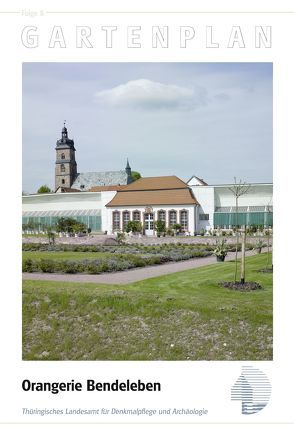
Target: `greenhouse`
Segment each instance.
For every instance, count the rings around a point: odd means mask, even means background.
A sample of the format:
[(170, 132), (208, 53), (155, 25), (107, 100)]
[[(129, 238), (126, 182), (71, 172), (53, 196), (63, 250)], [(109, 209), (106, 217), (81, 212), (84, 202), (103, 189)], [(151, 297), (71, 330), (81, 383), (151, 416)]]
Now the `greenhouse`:
[(60, 218), (71, 218), (83, 224), (93, 232), (100, 232), (102, 229), (102, 205), (100, 193), (74, 193), (68, 194), (64, 193), (62, 194), (54, 194), (32, 195), (23, 197), (23, 206), (22, 221), (23, 225), (27, 225), (27, 229), (37, 230), (41, 231), (47, 227), (56, 225)]
[(28, 225), (32, 224), (32, 228), (39, 230), (42, 230), (49, 226), (53, 226), (57, 224), (60, 218), (66, 218), (70, 217), (83, 224), (92, 231), (101, 231), (101, 214), (100, 210), (66, 210), (62, 211), (30, 212), (23, 212), (22, 223)]
[(220, 207), (216, 208), (214, 215), (214, 228), (222, 228), (226, 229), (237, 226), (246, 226), (269, 227), (273, 227), (273, 212), (272, 208), (266, 207), (259, 207), (250, 206), (246, 207), (241, 207), (236, 210), (236, 207)]

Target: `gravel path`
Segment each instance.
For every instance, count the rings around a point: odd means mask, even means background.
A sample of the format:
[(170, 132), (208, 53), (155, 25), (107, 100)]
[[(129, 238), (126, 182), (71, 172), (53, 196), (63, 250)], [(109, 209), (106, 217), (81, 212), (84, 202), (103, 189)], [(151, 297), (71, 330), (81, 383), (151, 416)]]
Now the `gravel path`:
[[(216, 263), (215, 255), (210, 257), (200, 258), (166, 264), (133, 269), (120, 272), (100, 274), (101, 275), (77, 274), (31, 273), (23, 273), (23, 279), (28, 280), (38, 280), (54, 281), (75, 282), (96, 283), (111, 284), (127, 284), (146, 279), (178, 272), (213, 264), (223, 264), (221, 263)], [(229, 252), (225, 261), (234, 259), (235, 253)], [(245, 256), (251, 256), (257, 254), (253, 251), (248, 251)], [(240, 253), (238, 253), (239, 259), (240, 257)]]

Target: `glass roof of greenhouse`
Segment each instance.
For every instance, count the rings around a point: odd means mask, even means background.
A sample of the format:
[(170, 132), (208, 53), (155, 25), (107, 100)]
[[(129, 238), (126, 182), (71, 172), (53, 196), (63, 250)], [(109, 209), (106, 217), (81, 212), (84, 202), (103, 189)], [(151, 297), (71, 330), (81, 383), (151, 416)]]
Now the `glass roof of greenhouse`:
[[(273, 211), (273, 207), (263, 206), (240, 206), (238, 207), (238, 211), (239, 213), (256, 212), (271, 212)], [(235, 213), (236, 211), (236, 207), (231, 207), (225, 206), (227, 207), (216, 207), (215, 210), (216, 213)]]
[(25, 217), (51, 217), (49, 216), (56, 217), (64, 217), (85, 216), (100, 216), (101, 214), (101, 210), (95, 209), (85, 209), (81, 210), (58, 210), (36, 211), (27, 211), (23, 212), (22, 216)]

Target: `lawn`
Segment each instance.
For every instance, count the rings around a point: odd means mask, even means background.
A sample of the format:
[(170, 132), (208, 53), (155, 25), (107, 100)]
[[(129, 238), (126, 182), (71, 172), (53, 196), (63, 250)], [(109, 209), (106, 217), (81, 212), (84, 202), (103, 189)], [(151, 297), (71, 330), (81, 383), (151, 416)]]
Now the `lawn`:
[(74, 252), (70, 251), (62, 252), (64, 251), (58, 252), (54, 252), (46, 251), (42, 252), (38, 251), (23, 251), (22, 256), (23, 260), (27, 259), (38, 260), (42, 259), (59, 260), (91, 260), (103, 258), (112, 258), (115, 256), (122, 256), (125, 254), (120, 254), (101, 252)]
[(266, 266), (267, 257), (265, 253), (247, 258), (247, 281), (258, 281), (264, 288), (253, 292), (239, 292), (219, 287), (218, 282), (232, 280), (234, 275), (234, 262), (226, 262), (178, 273), (150, 279), (127, 285), (111, 285), (37, 281), (23, 281), (23, 359), (28, 360), (272, 360), (272, 274), (258, 271)]

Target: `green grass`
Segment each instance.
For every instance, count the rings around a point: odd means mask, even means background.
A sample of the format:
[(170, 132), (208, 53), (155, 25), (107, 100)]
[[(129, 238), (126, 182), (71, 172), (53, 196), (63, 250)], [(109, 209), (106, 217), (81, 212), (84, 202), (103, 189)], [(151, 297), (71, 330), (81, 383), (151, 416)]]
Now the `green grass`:
[(234, 274), (234, 262), (226, 262), (178, 273), (150, 279), (129, 285), (107, 285), (37, 281), (23, 281), (23, 359), (28, 360), (272, 360), (272, 274), (258, 272), (266, 266), (266, 253), (247, 258), (246, 280), (259, 282), (264, 289), (256, 291), (243, 293), (219, 287), (218, 281), (232, 281)]
[(40, 233), (36, 234), (29, 234), (23, 233), (22, 236), (22, 238), (28, 239), (29, 238), (48, 238), (48, 236), (49, 235)]
[(91, 260), (103, 258), (110, 258), (117, 255), (122, 256), (124, 254), (107, 253), (95, 252), (73, 252), (69, 251), (63, 252), (50, 252), (43, 251), (45, 252), (35, 251), (22, 251), (22, 257), (24, 260), (27, 259), (38, 260), (42, 259), (59, 260)]

